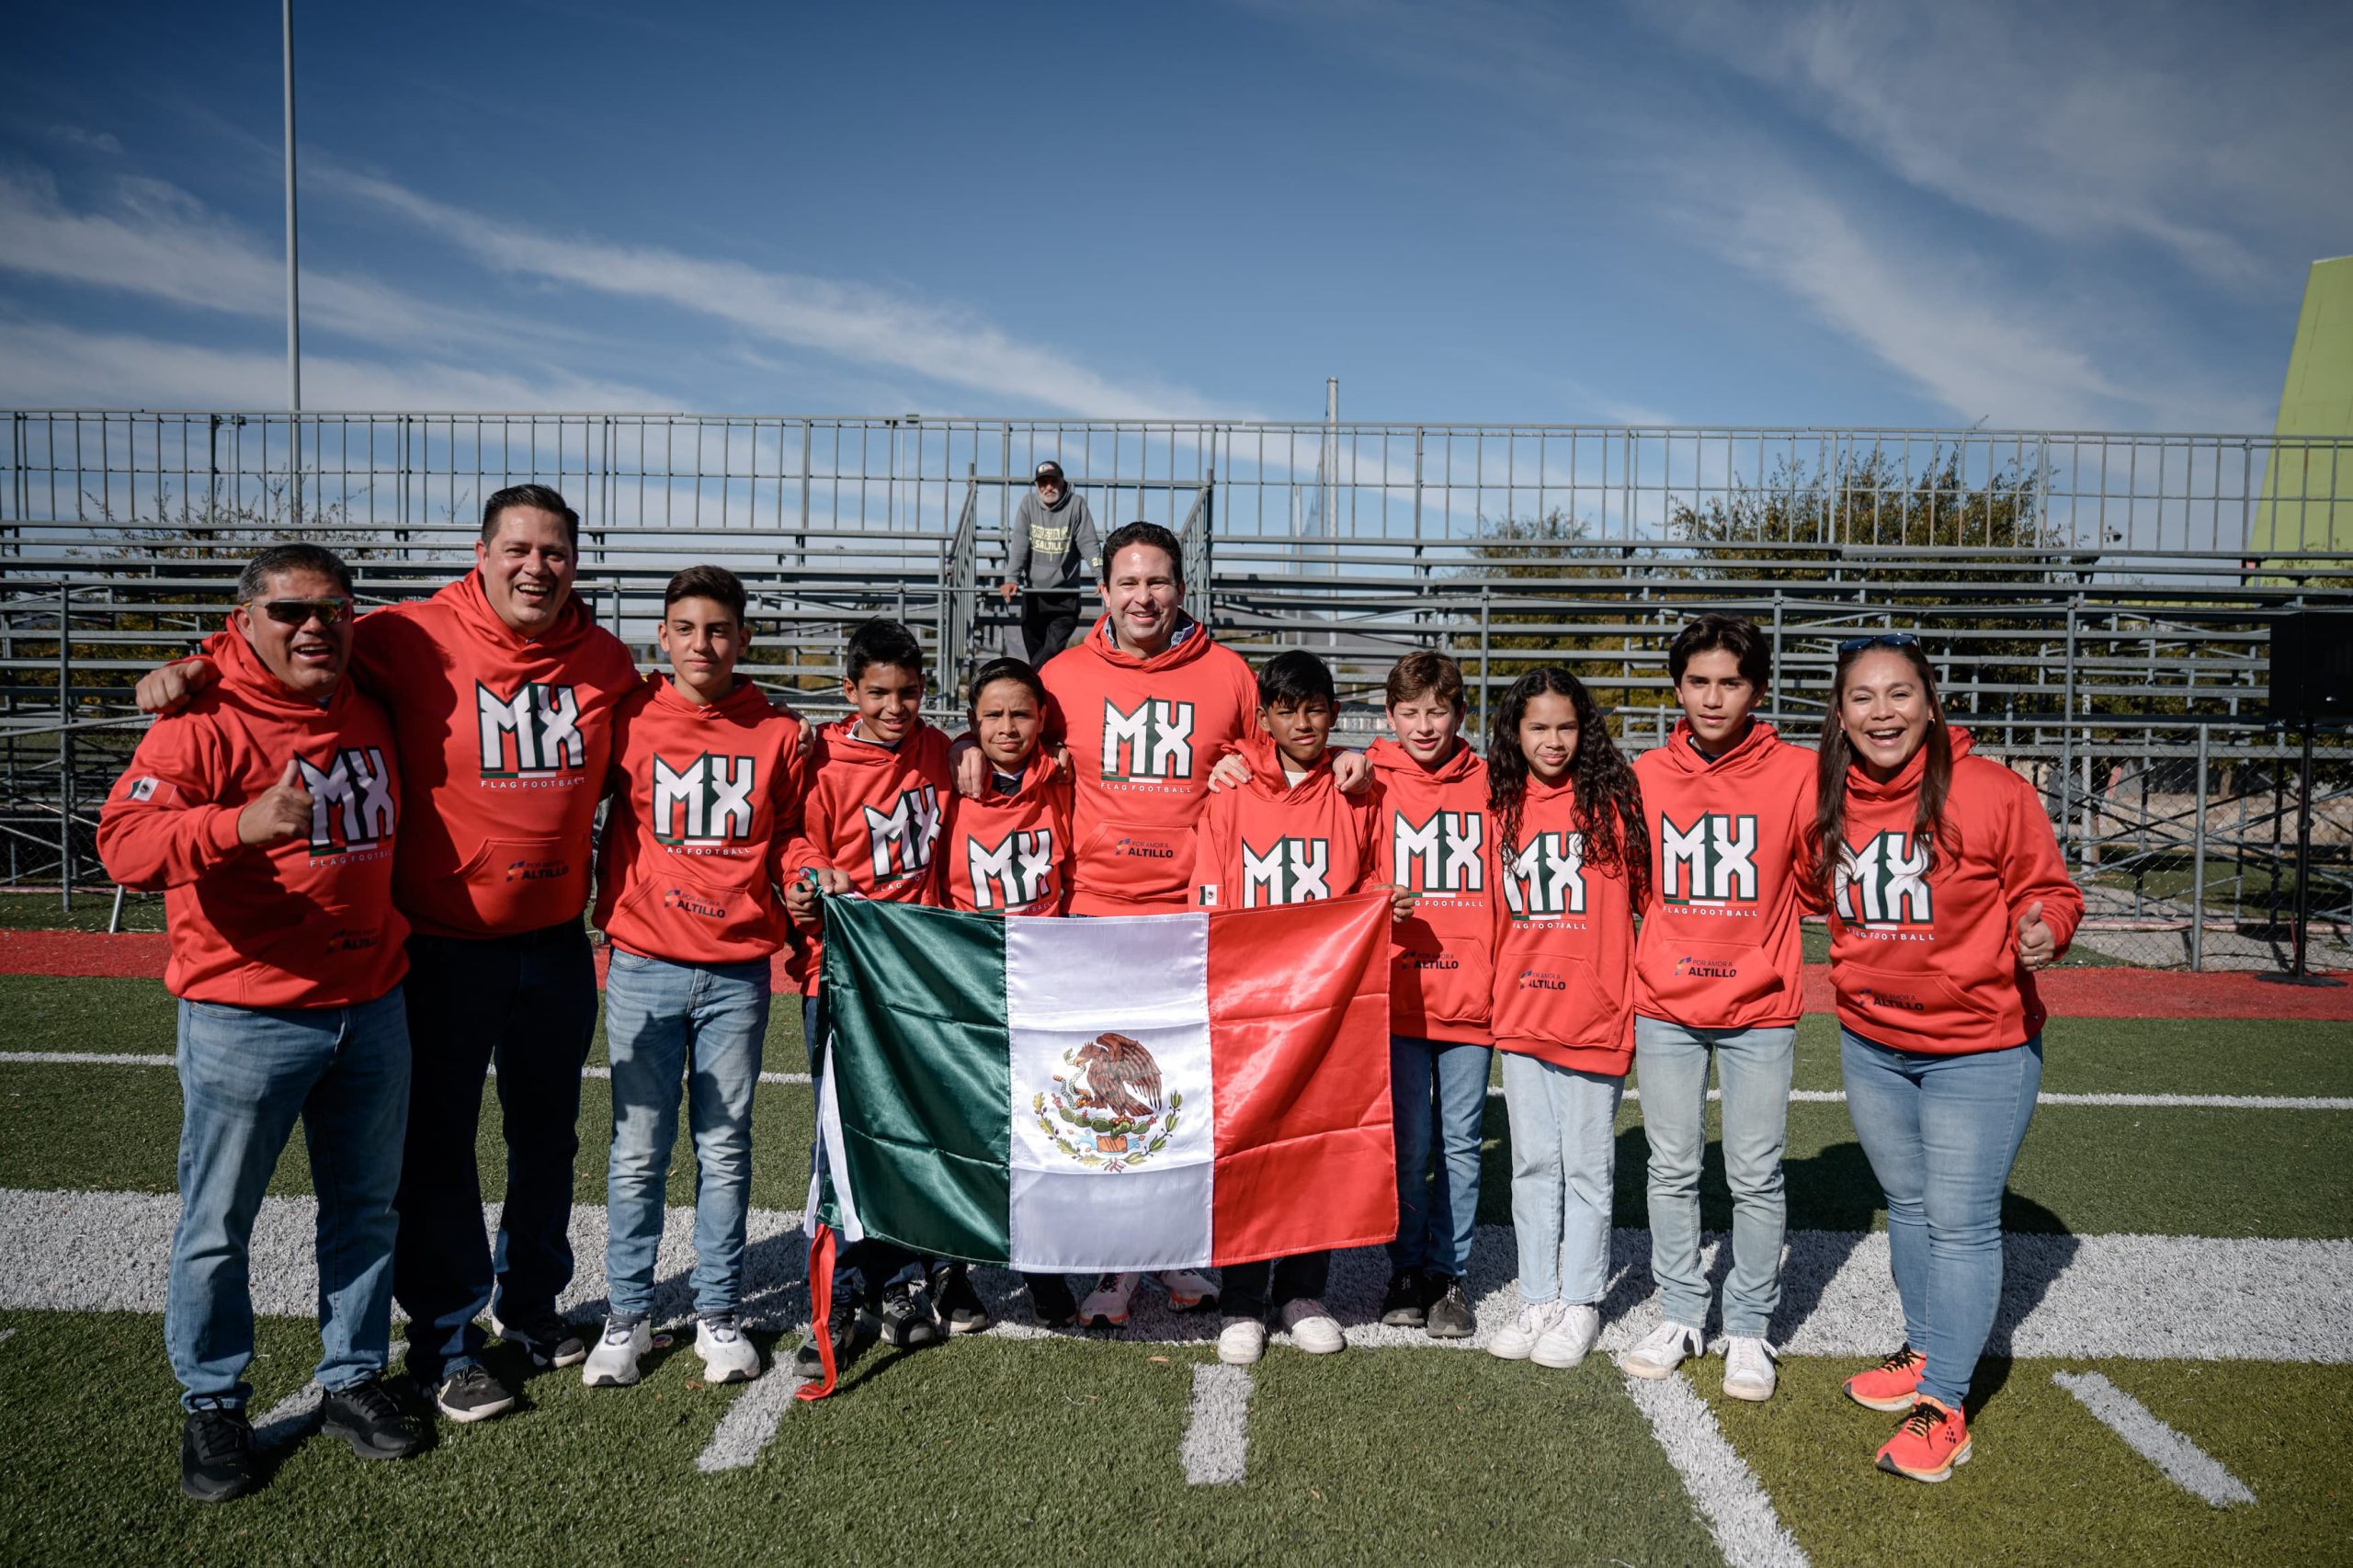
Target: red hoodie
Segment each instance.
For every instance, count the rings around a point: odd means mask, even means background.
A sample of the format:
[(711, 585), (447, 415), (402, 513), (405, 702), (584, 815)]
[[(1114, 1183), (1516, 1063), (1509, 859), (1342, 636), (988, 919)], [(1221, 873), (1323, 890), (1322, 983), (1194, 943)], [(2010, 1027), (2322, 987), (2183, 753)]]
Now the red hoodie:
[(803, 791), (799, 721), (780, 711), (747, 679), (714, 704), (698, 705), (680, 695), (668, 676), (654, 675), (618, 707), (614, 723), (615, 800), (606, 825), (594, 920), (615, 946), (635, 953), (687, 964), (734, 963), (769, 957), (784, 944), (788, 928), (774, 881), (799, 826)]
[(1072, 914), (1111, 915), (1164, 912), (1185, 908), (1193, 887), (1191, 830), (1203, 811), (1209, 770), (1240, 739), (1257, 733), (1256, 679), (1241, 657), (1215, 642), (1204, 626), (1188, 620), (1168, 650), (1144, 659), (1118, 649), (1107, 618), (1099, 619), (1082, 644), (1052, 658), (1040, 673), (1049, 694), (1048, 737), (1066, 741), (1075, 779)]
[(1652, 880), (1635, 953), (1636, 1013), (1703, 1030), (1793, 1027), (1802, 1013), (1801, 858), (1816, 799), (1814, 752), (1781, 741), (1773, 726), (1758, 721), (1740, 744), (1711, 763), (1691, 744), (1688, 722), (1679, 722), (1665, 744), (1643, 755), (1634, 764), (1653, 842)]
[[(947, 735), (920, 721), (894, 748), (858, 738), (854, 716), (820, 731), (809, 761), (809, 784), (802, 809), (802, 828), (785, 852), (786, 875), (829, 865), (847, 873), (858, 894), (880, 901), (935, 905), (939, 903), (937, 851), (946, 800), (954, 791)], [(815, 995), (821, 970), (822, 944), (816, 932), (802, 932), (794, 961), (805, 994)]]
[[(171, 952), (165, 981), (173, 994), (189, 1000), (254, 1007), (323, 1008), (373, 1001), (388, 993), (406, 971), (406, 922), (392, 903), (392, 869), (402, 792), (392, 725), (380, 707), (343, 680), (323, 704), (290, 691), (272, 675), (240, 633), (223, 632), (207, 644), (221, 678), (179, 712), (159, 719), (143, 737), (101, 812), (97, 841), (105, 868), (119, 883), (143, 891), (165, 889)], [(310, 835), (265, 846), (241, 845), (236, 829), (240, 810), (278, 783), (290, 758), (297, 759), (313, 802)]]
[(1628, 1071), (1633, 1053), (1631, 973), (1634, 926), (1628, 888), (1621, 875), (1585, 864), (1583, 835), (1576, 831), (1573, 782), (1552, 786), (1529, 778), (1515, 845), (1494, 851), (1488, 872), (1495, 880), (1493, 1028), (1495, 1046), (1569, 1068), (1619, 1077)]
[(1999, 763), (1972, 756), (1968, 732), (1951, 730), (1954, 765), (1945, 808), (1946, 832), (1932, 863), (1912, 838), (1926, 747), (1888, 784), (1874, 783), (1857, 765), (1847, 773), (1843, 852), (1834, 880), (1832, 974), (1841, 1023), (1859, 1036), (1886, 1047), (1927, 1054), (1961, 1054), (2018, 1047), (2040, 1031), (2047, 1017), (2031, 974), (2018, 967), (2017, 919), (2038, 901), (2061, 954), (2066, 950), (2085, 909), (2082, 894), (2069, 879), (2042, 802), (2030, 782)]
[(1334, 783), (1328, 753), (1294, 785), (1288, 781), (1283, 760), (1271, 739), (1257, 733), (1243, 743), (1241, 754), (1253, 769), (1247, 784), (1211, 795), (1195, 828), (1191, 861), (1198, 904), (1206, 907), (1252, 908), (1321, 901), (1363, 892), (1373, 863), (1372, 832), (1377, 808), (1371, 790), (1350, 799)]
[(953, 909), (1018, 915), (1054, 915), (1063, 912), (1069, 891), (1067, 872), (1071, 847), (1072, 790), (1042, 746), (1033, 752), (1015, 794), (1000, 794), (992, 782), (977, 801), (949, 792), (941, 857), (944, 903)]
[(1463, 743), (1434, 771), (1426, 770), (1397, 743), (1382, 738), (1367, 749), (1379, 793), (1371, 885), (1406, 885), (1419, 896), (1411, 918), (1392, 926), (1392, 1030), (1401, 1036), (1484, 1045), (1491, 1041), (1493, 916), (1490, 910), (1488, 779), (1484, 763)]

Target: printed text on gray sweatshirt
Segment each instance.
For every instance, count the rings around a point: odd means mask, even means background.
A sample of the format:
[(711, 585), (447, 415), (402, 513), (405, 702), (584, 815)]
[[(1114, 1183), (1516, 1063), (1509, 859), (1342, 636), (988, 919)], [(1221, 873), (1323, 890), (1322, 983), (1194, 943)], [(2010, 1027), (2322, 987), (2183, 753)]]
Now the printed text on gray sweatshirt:
[(1091, 582), (1100, 549), (1091, 514), (1084, 496), (1067, 489), (1060, 502), (1049, 508), (1033, 489), (1025, 495), (1008, 535), (1006, 579), (1039, 592), (1066, 592), (1080, 589)]

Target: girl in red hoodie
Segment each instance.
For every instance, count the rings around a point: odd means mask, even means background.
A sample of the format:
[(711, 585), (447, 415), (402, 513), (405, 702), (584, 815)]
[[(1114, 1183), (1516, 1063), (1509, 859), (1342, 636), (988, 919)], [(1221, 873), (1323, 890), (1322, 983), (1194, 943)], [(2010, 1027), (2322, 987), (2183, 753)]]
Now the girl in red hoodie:
[(2031, 974), (2063, 954), (2084, 910), (2035, 788), (2001, 764), (1971, 756), (1967, 734), (1949, 728), (1917, 637), (1896, 632), (1842, 642), (1820, 739), (1817, 814), (1807, 834), (1812, 897), (1829, 910), (1848, 1114), (1887, 1199), (1892, 1267), (1905, 1317), (1906, 1343), (1877, 1368), (1847, 1380), (1848, 1396), (1870, 1408), (1909, 1413), (1877, 1457), (1881, 1469), (1939, 1483), (1972, 1453), (1962, 1404), (2001, 1296), (2001, 1195), (2036, 1102), (2041, 1068), (2042, 1010)]
[(1574, 1367), (1594, 1346), (1608, 1278), (1617, 1109), (1633, 1051), (1631, 979), (1634, 913), (1648, 882), (1649, 847), (1638, 784), (1581, 682), (1563, 669), (1542, 666), (1518, 678), (1497, 709), (1489, 747), (1495, 971), (1493, 1028), (1502, 1064), (1513, 1154), (1513, 1206), (1523, 1311), (1490, 1343), (1493, 1355), (1554, 1368)]

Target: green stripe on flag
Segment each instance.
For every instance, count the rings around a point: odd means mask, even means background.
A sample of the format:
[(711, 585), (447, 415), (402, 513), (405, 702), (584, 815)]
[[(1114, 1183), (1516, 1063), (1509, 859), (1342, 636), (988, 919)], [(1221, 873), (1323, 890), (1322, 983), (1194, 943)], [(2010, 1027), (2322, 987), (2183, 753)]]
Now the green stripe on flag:
[(932, 1255), (1002, 1264), (1008, 1256), (1008, 1115), (1010, 1074), (1005, 1013), (1004, 918), (835, 896), (824, 901), (824, 979), (832, 1032), (832, 1060), (842, 1131), (840, 1154), (866, 1233)]

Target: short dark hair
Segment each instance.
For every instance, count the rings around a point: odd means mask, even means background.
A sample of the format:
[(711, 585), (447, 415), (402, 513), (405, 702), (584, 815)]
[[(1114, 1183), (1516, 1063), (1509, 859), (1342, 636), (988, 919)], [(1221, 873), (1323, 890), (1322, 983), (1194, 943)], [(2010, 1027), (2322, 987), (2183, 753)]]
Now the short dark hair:
[(969, 690), (968, 710), (976, 709), (979, 696), (986, 687), (1003, 681), (1013, 681), (1026, 687), (1038, 702), (1041, 714), (1047, 703), (1046, 691), (1035, 668), (1023, 659), (1001, 657), (985, 664), (972, 677)]
[(1176, 537), (1162, 526), (1141, 520), (1124, 525), (1113, 531), (1104, 543), (1101, 557), (1101, 582), (1109, 583), (1113, 560), (1119, 552), (1133, 545), (1144, 545), (1163, 551), (1170, 561), (1176, 580), (1180, 585), (1185, 581), (1181, 545)]
[(748, 603), (746, 591), (741, 580), (732, 571), (717, 565), (705, 563), (687, 567), (671, 577), (665, 590), (664, 609), (688, 597), (708, 598), (727, 608), (740, 626), (745, 622)]
[(1771, 652), (1768, 641), (1755, 623), (1743, 617), (1708, 612), (1687, 624), (1677, 636), (1668, 653), (1668, 665), (1671, 682), (1679, 683), (1692, 656), (1700, 653), (1721, 651), (1733, 654), (1740, 675), (1760, 689), (1769, 685), (1771, 675)]
[(322, 546), (305, 542), (283, 542), (268, 546), (249, 560), (238, 576), (237, 590), (239, 603), (250, 603), (260, 596), (269, 579), (282, 573), (313, 572), (332, 578), (345, 596), (353, 593), (352, 576), (345, 562), (333, 551)]
[(1459, 665), (1449, 656), (1432, 651), (1416, 651), (1399, 659), (1388, 674), (1384, 699), (1389, 707), (1426, 695), (1438, 697), (1458, 710), (1466, 707), (1465, 683)]
[(484, 504), (481, 537), (485, 545), (494, 539), (502, 513), (508, 508), (536, 508), (554, 513), (563, 520), (569, 546), (577, 551), (579, 516), (555, 489), (534, 483), (505, 487), (490, 495)]
[(848, 640), (845, 660), (845, 676), (853, 682), (858, 679), (873, 665), (892, 665), (911, 670), (920, 677), (926, 673), (921, 644), (915, 634), (901, 622), (886, 618), (874, 618), (855, 628)]
[(1331, 671), (1322, 659), (1306, 650), (1294, 649), (1273, 655), (1259, 669), (1256, 679), (1259, 705), (1269, 709), (1280, 703), (1299, 707), (1316, 698), (1336, 706), (1336, 690)]

